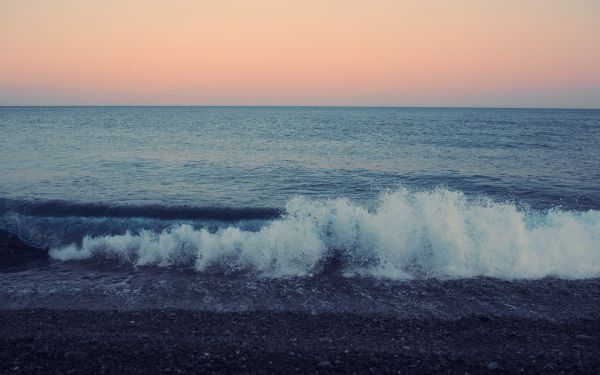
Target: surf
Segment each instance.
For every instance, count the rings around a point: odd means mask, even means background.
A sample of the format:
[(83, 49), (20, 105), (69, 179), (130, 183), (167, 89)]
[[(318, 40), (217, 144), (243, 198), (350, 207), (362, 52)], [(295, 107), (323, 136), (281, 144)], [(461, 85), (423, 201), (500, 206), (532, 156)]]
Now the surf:
[(437, 278), (444, 279), (470, 278), (480, 276), (507, 279), (537, 279), (549, 276), (570, 279), (600, 277), (600, 211), (534, 210), (520, 207), (510, 202), (496, 202), (484, 197), (472, 198), (461, 192), (441, 188), (427, 191), (417, 191), (402, 188), (383, 193), (371, 208), (346, 198), (330, 199), (315, 199), (296, 197), (289, 200), (281, 217), (266, 221), (257, 230), (248, 230), (236, 224), (225, 225), (214, 230), (196, 227), (188, 223), (172, 225), (159, 231), (142, 229), (115, 235), (85, 236), (81, 242), (50, 248), (50, 257), (62, 261), (79, 260), (116, 261), (138, 267), (185, 267), (199, 272), (250, 273), (265, 277), (311, 276), (323, 271), (332, 262), (338, 265), (340, 272), (349, 277), (373, 277), (387, 279)]

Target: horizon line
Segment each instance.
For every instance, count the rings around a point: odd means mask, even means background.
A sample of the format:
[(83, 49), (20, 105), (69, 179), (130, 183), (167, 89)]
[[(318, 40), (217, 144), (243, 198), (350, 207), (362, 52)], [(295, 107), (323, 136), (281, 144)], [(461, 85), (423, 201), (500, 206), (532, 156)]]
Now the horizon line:
[(196, 104), (40, 104), (22, 104), (10, 105), (0, 104), (0, 108), (31, 108), (35, 107), (40, 108), (69, 108), (102, 107), (111, 108), (161, 107), (166, 108), (171, 107), (175, 108), (179, 107), (216, 108), (343, 108), (404, 109), (527, 109), (560, 110), (600, 110), (600, 106), (596, 107), (525, 107), (497, 106), (421, 106), (385, 105), (234, 105), (218, 104), (214, 105)]

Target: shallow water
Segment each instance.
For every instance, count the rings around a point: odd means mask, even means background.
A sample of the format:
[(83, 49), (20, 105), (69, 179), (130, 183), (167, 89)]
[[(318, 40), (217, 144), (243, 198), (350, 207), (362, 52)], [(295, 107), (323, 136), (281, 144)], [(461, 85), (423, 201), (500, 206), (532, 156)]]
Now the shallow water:
[(553, 279), (510, 281), (485, 278), (475, 278), (456, 280), (418, 280), (404, 281), (368, 278), (348, 278), (332, 273), (300, 278), (258, 278), (245, 275), (208, 275), (169, 269), (145, 268), (134, 270), (128, 268), (102, 265), (56, 263), (50, 266), (0, 272), (0, 305), (5, 309), (49, 308), (71, 310), (118, 310), (181, 309), (220, 312), (265, 311), (298, 312), (315, 314), (332, 313), (346, 313), (362, 315), (385, 315), (414, 319), (456, 319), (473, 316), (500, 316), (559, 321), (566, 319), (598, 319), (597, 305), (600, 300), (600, 279), (570, 280)]

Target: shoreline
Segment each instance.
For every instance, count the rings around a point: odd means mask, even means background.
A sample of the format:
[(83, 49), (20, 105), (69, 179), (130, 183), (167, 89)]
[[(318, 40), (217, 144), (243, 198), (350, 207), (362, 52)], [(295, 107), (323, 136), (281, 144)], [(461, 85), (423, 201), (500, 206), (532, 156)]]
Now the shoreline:
[(94, 310), (39, 310), (0, 310), (0, 373), (86, 373), (186, 373), (209, 372), (246, 373), (398, 373), (479, 373), (483, 372), (536, 373), (593, 373), (600, 370), (600, 318), (552, 320), (475, 315), (455, 320), (429, 319), (408, 319), (386, 316), (336, 313), (262, 312), (221, 313), (181, 310), (102, 311)]

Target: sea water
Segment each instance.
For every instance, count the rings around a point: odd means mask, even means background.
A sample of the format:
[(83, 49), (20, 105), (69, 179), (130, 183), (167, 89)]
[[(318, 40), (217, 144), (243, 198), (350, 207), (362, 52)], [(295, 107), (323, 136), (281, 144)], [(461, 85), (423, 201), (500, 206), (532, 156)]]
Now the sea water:
[(183, 269), (198, 275), (249, 275), (260, 278), (308, 277), (331, 271), (348, 278), (374, 278), (382, 280), (461, 279), (482, 276), (502, 279), (589, 278), (600, 277), (600, 110), (413, 108), (271, 107), (1, 107), (0, 112), (0, 227), (18, 234), (25, 241), (48, 249), (54, 262), (117, 264), (138, 269)]

